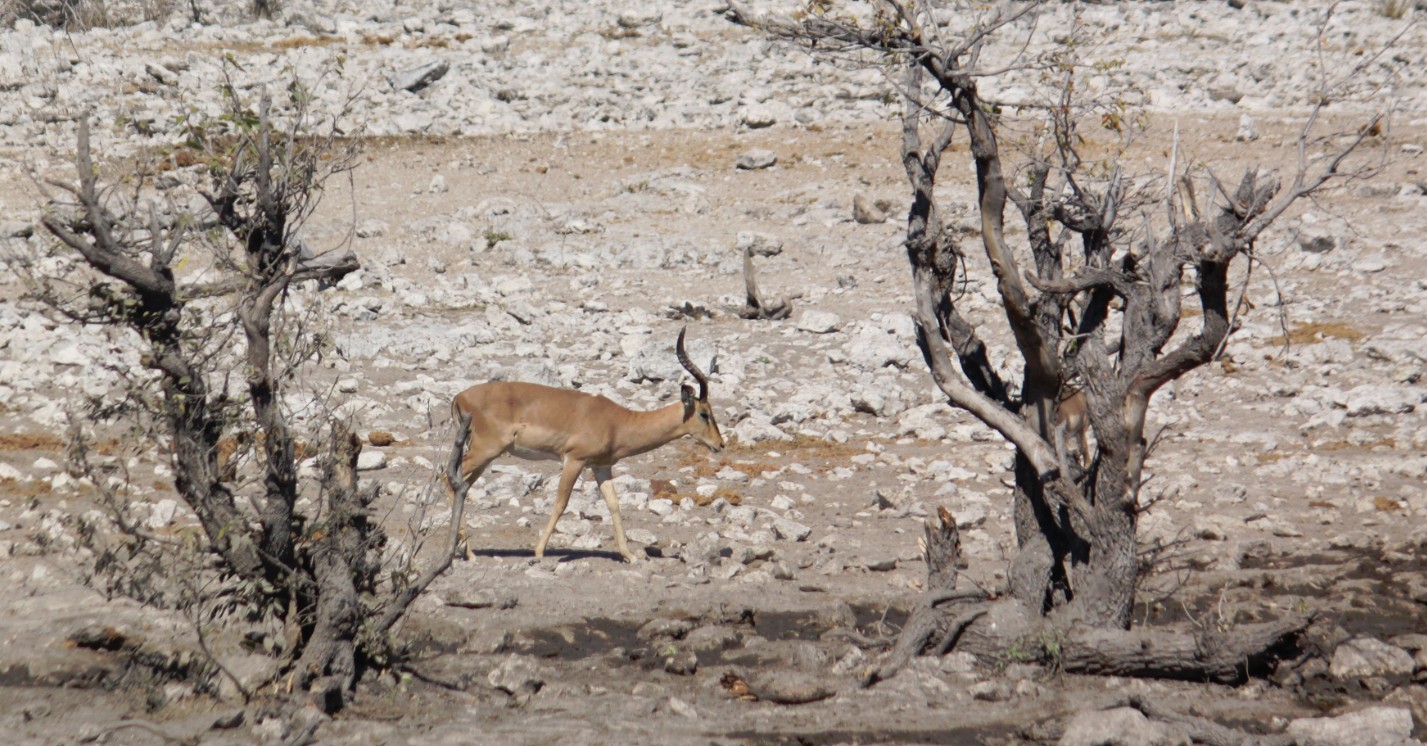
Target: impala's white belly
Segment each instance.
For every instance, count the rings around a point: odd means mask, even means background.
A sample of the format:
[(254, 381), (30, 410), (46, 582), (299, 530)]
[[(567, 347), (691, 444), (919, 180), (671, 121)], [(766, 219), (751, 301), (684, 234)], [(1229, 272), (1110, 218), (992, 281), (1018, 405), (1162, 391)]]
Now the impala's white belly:
[(518, 445), (513, 445), (508, 448), (507, 453), (525, 460), (538, 461), (542, 461), (549, 460), (558, 461), (562, 460), (561, 456), (552, 451), (547, 451), (528, 448)]

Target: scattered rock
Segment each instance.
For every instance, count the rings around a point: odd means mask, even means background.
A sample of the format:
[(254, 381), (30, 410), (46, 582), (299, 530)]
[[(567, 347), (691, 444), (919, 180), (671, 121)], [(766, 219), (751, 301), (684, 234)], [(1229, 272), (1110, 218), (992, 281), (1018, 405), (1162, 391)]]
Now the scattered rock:
[(862, 195), (857, 193), (853, 200), (853, 220), (860, 224), (878, 224), (885, 223), (888, 215), (881, 209)]
[(372, 471), (384, 469), (388, 464), (388, 458), (385, 452), (377, 451), (363, 450), (359, 455), (357, 461), (357, 467), (358, 471)]
[(695, 652), (706, 652), (726, 650), (736, 647), (742, 641), (742, 634), (735, 628), (713, 625), (698, 628), (688, 633), (683, 642), (684, 646)]
[(1416, 390), (1396, 386), (1373, 384), (1363, 384), (1346, 392), (1346, 409), (1348, 417), (1358, 417), (1382, 414), (1395, 415), (1412, 413), (1423, 398)]
[(1341, 242), (1338, 234), (1326, 225), (1302, 222), (1290, 230), (1302, 251), (1320, 254), (1330, 252), (1339, 247)]
[(773, 107), (765, 105), (754, 105), (745, 109), (742, 114), (742, 123), (750, 129), (759, 129), (771, 126), (778, 122), (778, 116)]
[(1243, 114), (1240, 118), (1236, 137), (1236, 141), (1243, 142), (1252, 142), (1257, 140), (1260, 136), (1257, 130), (1255, 119), (1247, 114)]
[(788, 705), (805, 704), (829, 698), (837, 693), (836, 684), (825, 675), (806, 673), (801, 671), (785, 669), (762, 670), (747, 678), (750, 692), (761, 700)]
[(811, 527), (805, 525), (784, 517), (779, 517), (773, 521), (772, 527), (775, 534), (778, 538), (800, 542), (806, 539), (812, 532)]
[(676, 675), (692, 675), (697, 672), (698, 666), (697, 654), (691, 650), (683, 650), (681, 651), (674, 651), (664, 656), (663, 670), (668, 673)]
[(878, 572), (887, 572), (896, 569), (899, 560), (895, 557), (886, 557), (866, 561), (865, 566), (869, 571)]
[(1069, 722), (1059, 742), (1059, 746), (1189, 746), (1192, 742), (1187, 734), (1172, 725), (1151, 721), (1137, 709), (1126, 707), (1107, 710), (1084, 710), (1076, 714)]
[(450, 70), (450, 64), (444, 60), (435, 60), (394, 74), (391, 78), (393, 88), (414, 92), (420, 91), (443, 77)]
[(507, 658), (488, 675), (488, 682), (494, 688), (510, 694), (518, 704), (523, 705), (544, 686), (548, 677), (542, 668), (527, 656), (512, 655)]
[(739, 252), (751, 252), (754, 256), (771, 257), (781, 254), (783, 250), (783, 243), (781, 239), (768, 233), (753, 231), (740, 231), (737, 235), (735, 247)]
[(152, 506), (149, 517), (145, 521), (145, 525), (150, 528), (162, 528), (171, 524), (175, 517), (178, 506), (177, 500), (169, 499), (161, 499)]
[(693, 623), (686, 619), (659, 618), (649, 621), (638, 630), (637, 635), (640, 639), (649, 640), (667, 639), (678, 640), (683, 639), (694, 627)]
[(1413, 719), (1410, 710), (1403, 708), (1376, 706), (1336, 717), (1306, 718), (1297, 719), (1290, 722), (1286, 730), (1287, 735), (1297, 738), (1311, 746), (1401, 746), (1410, 742), (1413, 726)]
[(1337, 679), (1359, 679), (1377, 676), (1403, 676), (1412, 674), (1415, 666), (1413, 657), (1405, 650), (1369, 637), (1361, 637), (1344, 642), (1335, 649), (1330, 664), (1330, 674)]
[(652, 9), (645, 8), (637, 10), (621, 12), (617, 18), (617, 23), (621, 28), (634, 29), (658, 25), (662, 20), (662, 13)]
[(816, 334), (826, 334), (834, 332), (841, 328), (842, 320), (837, 314), (831, 312), (815, 310), (809, 310), (802, 313), (795, 324), (798, 329)]
[(777, 162), (777, 155), (768, 149), (753, 149), (739, 156), (735, 164), (738, 170), (760, 170), (774, 166)]
[(689, 703), (676, 697), (671, 697), (668, 701), (669, 710), (673, 713), (689, 719), (698, 719), (699, 715), (696, 709)]
[(9, 220), (0, 221), (0, 238), (9, 238), (26, 239), (32, 236), (34, 232), (34, 225), (28, 222)]
[(227, 730), (239, 727), (242, 725), (245, 719), (245, 710), (238, 709), (216, 717), (212, 723), (212, 728), (218, 730)]

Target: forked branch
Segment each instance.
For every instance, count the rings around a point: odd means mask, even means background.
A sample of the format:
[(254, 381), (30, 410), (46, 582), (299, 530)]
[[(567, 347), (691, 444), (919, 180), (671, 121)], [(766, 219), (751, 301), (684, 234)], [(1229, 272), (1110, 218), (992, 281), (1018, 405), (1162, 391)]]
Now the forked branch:
[(450, 567), (457, 553), (461, 538), (460, 534), (464, 519), (464, 506), (471, 484), (461, 474), (461, 463), (471, 438), (471, 413), (457, 412), (458, 435), (453, 445), (445, 473), (445, 481), (453, 496), (449, 526), (449, 536), (444, 550), (435, 561), (417, 580), (394, 597), (375, 624), (374, 629), (381, 634), (387, 632), (401, 619), (412, 602), (418, 597), (442, 574)]

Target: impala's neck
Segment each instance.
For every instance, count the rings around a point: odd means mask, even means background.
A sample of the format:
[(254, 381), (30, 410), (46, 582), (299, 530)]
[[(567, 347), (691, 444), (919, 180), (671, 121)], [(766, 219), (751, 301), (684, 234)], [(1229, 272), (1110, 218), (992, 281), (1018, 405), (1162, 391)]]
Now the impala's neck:
[(684, 407), (682, 403), (678, 402), (649, 411), (631, 411), (627, 427), (620, 432), (616, 451), (616, 459), (637, 455), (656, 449), (684, 435)]

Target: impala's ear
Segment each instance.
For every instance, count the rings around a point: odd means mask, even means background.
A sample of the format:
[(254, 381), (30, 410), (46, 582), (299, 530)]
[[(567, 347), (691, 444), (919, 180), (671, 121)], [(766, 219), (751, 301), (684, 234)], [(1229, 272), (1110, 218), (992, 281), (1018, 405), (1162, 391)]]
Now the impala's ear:
[(689, 385), (682, 385), (680, 393), (682, 402), (685, 410), (685, 415), (688, 416), (693, 410), (695, 402), (694, 390)]

